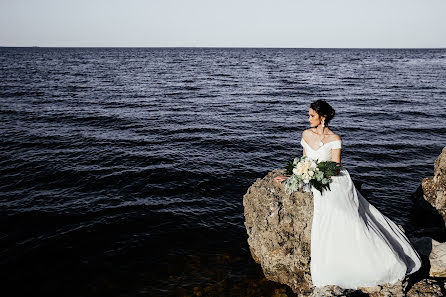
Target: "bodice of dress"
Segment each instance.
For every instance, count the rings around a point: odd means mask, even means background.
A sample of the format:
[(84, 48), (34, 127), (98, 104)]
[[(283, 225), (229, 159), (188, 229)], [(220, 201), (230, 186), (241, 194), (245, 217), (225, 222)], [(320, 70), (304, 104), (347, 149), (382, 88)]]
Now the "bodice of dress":
[(310, 158), (314, 159), (318, 159), (320, 161), (331, 161), (331, 150), (333, 149), (337, 149), (342, 147), (342, 142), (343, 141), (339, 140), (328, 142), (326, 143), (322, 146), (315, 150), (302, 138), (301, 140), (301, 144), (305, 149), (306, 155)]

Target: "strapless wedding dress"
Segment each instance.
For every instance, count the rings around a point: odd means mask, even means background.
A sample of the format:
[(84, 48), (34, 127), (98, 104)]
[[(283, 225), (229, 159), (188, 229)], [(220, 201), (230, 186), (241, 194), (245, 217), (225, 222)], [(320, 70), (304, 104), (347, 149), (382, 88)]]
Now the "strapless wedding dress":
[[(312, 191), (314, 199), (314, 211), (311, 235), (311, 273), (313, 284), (317, 287), (328, 285), (337, 285), (346, 289), (356, 289), (360, 287), (368, 287), (386, 283), (394, 284), (408, 274), (416, 272), (421, 266), (421, 261), (420, 257), (405, 235), (394, 222), (380, 212), (372, 205), (357, 191), (347, 170), (343, 167), (337, 176), (333, 176), (330, 185), (331, 190), (320, 192), (312, 187)], [(331, 150), (342, 147), (342, 140), (325, 143), (318, 149), (313, 149), (302, 137), (301, 144), (305, 149), (307, 157), (324, 161), (331, 160)]]

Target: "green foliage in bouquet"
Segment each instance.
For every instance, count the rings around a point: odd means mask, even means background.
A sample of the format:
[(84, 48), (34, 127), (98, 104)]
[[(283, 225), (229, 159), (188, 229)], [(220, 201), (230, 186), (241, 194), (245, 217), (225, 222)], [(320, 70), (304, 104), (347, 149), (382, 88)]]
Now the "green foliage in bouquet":
[[(339, 163), (332, 161), (322, 161), (317, 163), (317, 165), (320, 171), (324, 172), (324, 178), (330, 179), (331, 177), (336, 175), (336, 171), (340, 169), (341, 167)], [(310, 185), (311, 185), (322, 193), (323, 190), (331, 190), (330, 187), (330, 182), (324, 183), (314, 179), (310, 179)]]
[(298, 160), (297, 158), (295, 159), (293, 159), (289, 161), (285, 167), (285, 175), (287, 176), (291, 176), (293, 173), (294, 163), (296, 159)]
[(285, 167), (285, 175), (289, 177), (285, 182), (285, 189), (290, 193), (303, 187), (304, 191), (310, 191), (311, 186), (320, 191), (322, 195), (323, 190), (330, 190), (330, 178), (337, 174), (337, 170), (341, 168), (340, 164), (333, 161), (323, 161), (313, 160), (304, 155), (302, 158), (296, 158), (288, 162)]
[(325, 176), (329, 177), (334, 176), (336, 175), (336, 171), (340, 169), (341, 167), (339, 163), (332, 161), (320, 161), (322, 162), (318, 162), (318, 166), (319, 170), (323, 171)]

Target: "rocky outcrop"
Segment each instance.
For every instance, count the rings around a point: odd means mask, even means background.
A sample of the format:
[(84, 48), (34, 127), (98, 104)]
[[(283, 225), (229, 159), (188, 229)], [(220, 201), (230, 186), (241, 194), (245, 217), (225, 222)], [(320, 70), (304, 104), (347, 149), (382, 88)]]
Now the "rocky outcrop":
[(445, 287), (444, 286), (444, 281), (438, 281), (434, 279), (422, 279), (422, 280), (414, 284), (410, 289), (407, 294), (408, 297), (428, 297), (445, 296), (443, 292)]
[(428, 202), (440, 213), (442, 217), (444, 222), (446, 223), (446, 147), (444, 147), (441, 154), (436, 160), (434, 164), (434, 176), (423, 179), (421, 184), (423, 192), (423, 198)]
[(431, 220), (431, 225), (421, 231), (412, 229), (409, 237), (422, 258), (424, 264), (420, 270), (394, 285), (387, 284), (370, 288), (360, 288), (360, 290), (344, 290), (336, 286), (328, 286), (321, 288), (316, 288), (312, 285), (310, 270), (310, 252), (311, 226), (313, 210), (312, 193), (297, 192), (290, 194), (286, 193), (282, 184), (274, 180), (274, 176), (283, 175), (283, 170), (274, 170), (261, 179), (257, 179), (244, 196), (243, 200), (245, 220), (245, 225), (248, 235), (248, 242), (253, 259), (260, 264), (267, 279), (288, 285), (299, 296), (407, 296), (411, 297), (426, 296), (446, 296), (445, 278), (446, 274), (446, 243), (441, 243), (430, 237), (425, 237), (426, 233), (439, 234), (445, 229), (443, 220), (438, 228), (438, 218), (446, 218), (445, 176), (446, 172), (446, 146), (441, 155), (435, 162), (435, 173), (433, 177), (424, 179), (416, 194), (420, 199), (415, 203), (421, 213), (421, 207), (417, 203), (424, 203), (423, 207), (432, 211), (438, 209), (436, 221), (432, 219), (435, 215), (429, 215), (427, 219)]
[(423, 179), (420, 186), (414, 195), (414, 206), (412, 212), (412, 229), (416, 229), (412, 232), (412, 236), (422, 237), (416, 242), (424, 255), (428, 251), (428, 261), (430, 265), (429, 276), (434, 277), (446, 277), (446, 243), (439, 243), (446, 240), (446, 147), (444, 147), (441, 153), (434, 163), (434, 175)]
[(243, 200), (245, 220), (245, 225), (249, 237), (248, 242), (253, 259), (262, 266), (266, 278), (290, 286), (294, 292), (301, 294), (311, 294), (311, 278), (309, 266), (310, 258), (311, 225), (313, 210), (312, 193), (295, 192), (290, 195), (285, 192), (282, 184), (274, 180), (274, 176), (283, 175), (283, 170), (274, 170), (262, 179), (257, 179), (244, 196)]

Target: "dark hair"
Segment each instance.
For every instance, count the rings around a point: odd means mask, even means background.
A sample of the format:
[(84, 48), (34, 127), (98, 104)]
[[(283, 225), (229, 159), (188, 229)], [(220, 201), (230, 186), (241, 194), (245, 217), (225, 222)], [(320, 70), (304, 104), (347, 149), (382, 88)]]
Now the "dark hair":
[(319, 116), (325, 117), (325, 124), (327, 124), (334, 118), (335, 114), (335, 110), (324, 100), (318, 100), (312, 103), (311, 102), (310, 108), (311, 108), (315, 111), (316, 111)]

